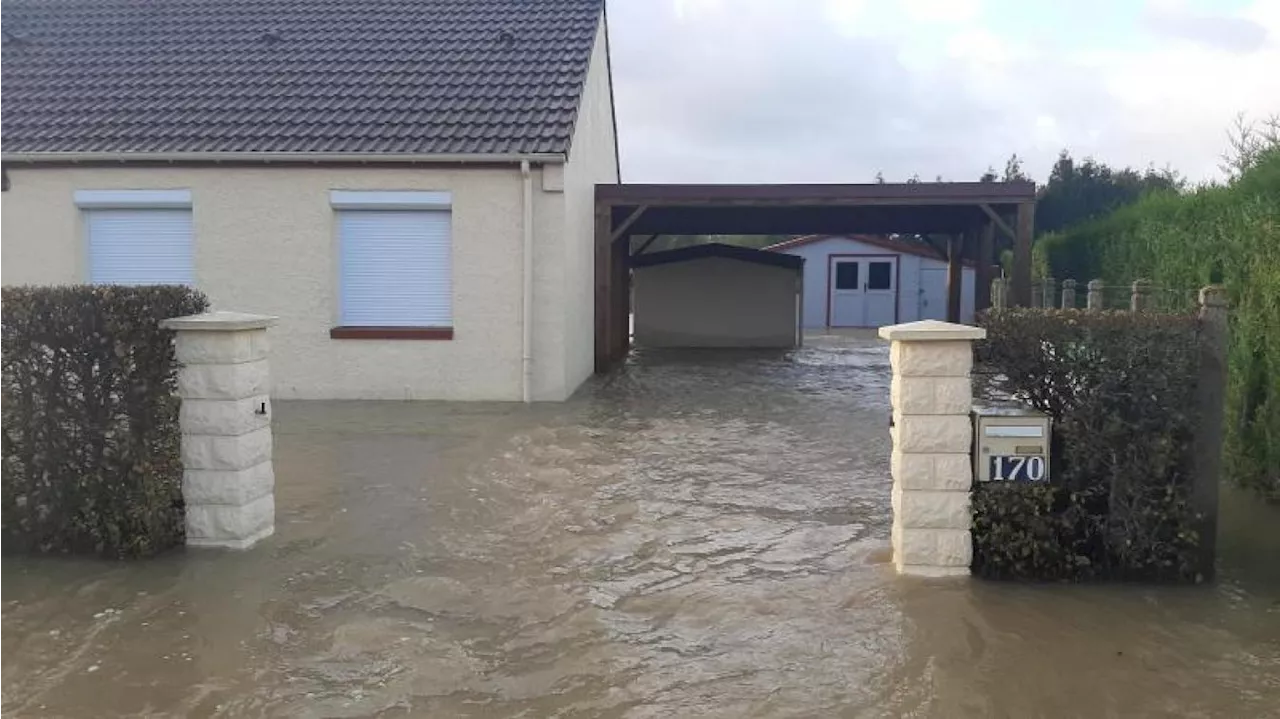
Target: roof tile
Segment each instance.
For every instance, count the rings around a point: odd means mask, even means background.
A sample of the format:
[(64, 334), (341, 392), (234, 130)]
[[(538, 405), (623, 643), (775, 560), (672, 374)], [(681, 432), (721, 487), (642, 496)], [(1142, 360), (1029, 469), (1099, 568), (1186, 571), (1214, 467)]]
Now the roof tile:
[(412, 152), (424, 154), (566, 152), (604, 0), (123, 0), (4, 0), (2, 22), (6, 31), (0, 74), (6, 97), (1, 107), (5, 152)]

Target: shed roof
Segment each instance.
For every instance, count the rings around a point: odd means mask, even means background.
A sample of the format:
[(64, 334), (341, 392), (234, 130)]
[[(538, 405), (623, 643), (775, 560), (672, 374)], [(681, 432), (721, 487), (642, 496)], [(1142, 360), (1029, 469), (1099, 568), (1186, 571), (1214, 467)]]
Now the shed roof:
[[(877, 235), (853, 234), (840, 235), (818, 234), (798, 237), (762, 248), (764, 251), (781, 252), (794, 248), (832, 239), (846, 239), (885, 249), (897, 253), (909, 254), (935, 260), (946, 261), (946, 256), (935, 248), (924, 242)], [(966, 258), (962, 260), (966, 265), (973, 266), (974, 262)]]
[(752, 263), (798, 270), (803, 267), (804, 261), (802, 257), (719, 243), (707, 243), (676, 249), (635, 255), (631, 259), (631, 265), (635, 268), (710, 258), (723, 258)]
[(4, 153), (205, 153), (516, 154), (567, 153), (604, 0), (93, 0), (4, 0), (2, 65)]

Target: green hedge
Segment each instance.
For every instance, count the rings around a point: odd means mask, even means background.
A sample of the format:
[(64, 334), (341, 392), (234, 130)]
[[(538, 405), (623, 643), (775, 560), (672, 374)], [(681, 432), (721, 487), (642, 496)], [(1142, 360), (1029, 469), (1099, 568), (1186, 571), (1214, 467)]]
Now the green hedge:
[(973, 488), (974, 573), (991, 578), (1065, 579), (1103, 578), (1196, 581), (1199, 564), (1197, 517), (1189, 503), (1192, 480), (1192, 440), (1197, 421), (1195, 393), (1199, 368), (1198, 322), (1194, 316), (1143, 313), (1013, 309), (983, 313), (981, 320), (989, 336), (977, 345), (979, 387), (989, 396), (1011, 397), (1034, 406), (1054, 418), (1050, 484), (981, 483)]
[(1231, 185), (1205, 187), (1188, 194), (1162, 193), (1148, 197), (1105, 218), (1042, 240), (1036, 247), (1037, 262), (1049, 274), (1059, 279), (1069, 277), (1082, 281), (1100, 277), (1110, 284), (1125, 284), (1137, 277), (1149, 277), (1159, 287), (1193, 289), (1212, 283), (1225, 284), (1231, 305), (1227, 421), (1227, 474), (1237, 482), (1280, 501), (1280, 151), (1273, 151)]
[(69, 286), (4, 288), (3, 295), (2, 427), (4, 436), (2, 489), (3, 545), (6, 552), (95, 553), (110, 556), (136, 556), (154, 553), (183, 542), (180, 443), (173, 334), (158, 327), (160, 319), (203, 312), (209, 304), (203, 295), (186, 287)]

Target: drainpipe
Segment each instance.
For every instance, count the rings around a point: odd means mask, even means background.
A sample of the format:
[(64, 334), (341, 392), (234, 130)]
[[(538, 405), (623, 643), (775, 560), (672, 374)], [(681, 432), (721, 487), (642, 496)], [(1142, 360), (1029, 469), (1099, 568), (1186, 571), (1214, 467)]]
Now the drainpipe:
[(522, 399), (524, 403), (531, 403), (532, 369), (533, 276), (533, 206), (532, 180), (529, 160), (522, 160), (520, 167), (523, 188), (523, 217), (522, 222), (523, 242), (522, 259), (523, 263), (522, 276)]

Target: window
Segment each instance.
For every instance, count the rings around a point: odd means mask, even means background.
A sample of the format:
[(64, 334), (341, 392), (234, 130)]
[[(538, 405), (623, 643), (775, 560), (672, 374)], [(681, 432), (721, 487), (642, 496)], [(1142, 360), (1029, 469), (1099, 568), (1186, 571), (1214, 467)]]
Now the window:
[(88, 281), (94, 284), (146, 285), (153, 284), (194, 285), (193, 235), (190, 192), (183, 190), (88, 190), (75, 193), (75, 203), (83, 212), (87, 251)]
[[(339, 339), (360, 337), (450, 339), (452, 324), (451, 214), (449, 193), (421, 192), (359, 192), (333, 191), (330, 201), (336, 212), (339, 249), (340, 325), (330, 335)], [(397, 329), (450, 330), (447, 335), (389, 331)], [(360, 332), (361, 328), (376, 328), (378, 333)]]
[(836, 290), (854, 290), (859, 289), (859, 263), (855, 261), (849, 262), (838, 262), (836, 265)]
[(869, 263), (868, 272), (868, 290), (887, 290), (892, 289), (892, 263), (885, 261), (873, 261)]

